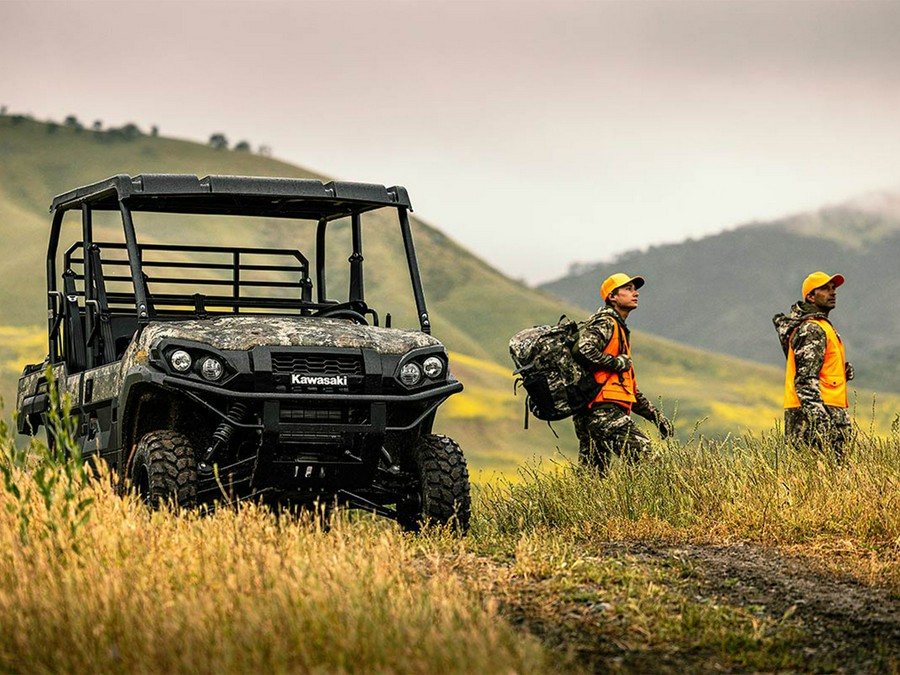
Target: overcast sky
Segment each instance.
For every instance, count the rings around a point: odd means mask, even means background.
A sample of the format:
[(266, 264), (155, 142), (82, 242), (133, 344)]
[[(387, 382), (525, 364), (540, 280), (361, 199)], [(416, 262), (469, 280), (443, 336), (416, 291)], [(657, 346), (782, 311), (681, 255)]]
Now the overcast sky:
[(701, 236), (750, 221), (768, 219), (837, 202), (875, 190), (900, 188), (900, 2), (803, 0), (618, 1), (530, 0), (257, 0), (251, 1), (141, 0), (0, 0), (0, 101), (10, 112), (60, 120), (70, 113), (87, 123), (157, 125), (162, 135), (205, 142), (212, 132), (270, 147), (276, 157), (337, 178), (408, 186), (417, 214), (510, 275), (534, 283), (562, 275), (571, 262), (605, 259), (626, 250)]

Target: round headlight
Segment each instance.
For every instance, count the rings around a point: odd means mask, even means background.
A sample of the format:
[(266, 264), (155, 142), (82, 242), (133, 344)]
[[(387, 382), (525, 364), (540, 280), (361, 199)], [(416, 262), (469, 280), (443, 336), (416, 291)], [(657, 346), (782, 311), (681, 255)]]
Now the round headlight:
[(216, 381), (220, 379), (224, 373), (224, 367), (221, 361), (212, 357), (208, 357), (200, 363), (200, 373), (203, 378), (210, 381)]
[(442, 360), (436, 357), (432, 356), (426, 359), (423, 363), (423, 369), (426, 376), (432, 379), (437, 379), (443, 374), (444, 368)]
[(407, 386), (414, 386), (421, 380), (422, 374), (421, 368), (415, 363), (411, 362), (406, 364), (401, 368), (400, 375), (400, 379), (403, 384)]
[(174, 370), (181, 373), (187, 372), (192, 367), (192, 359), (189, 353), (181, 349), (177, 349), (170, 354), (169, 359), (169, 363)]

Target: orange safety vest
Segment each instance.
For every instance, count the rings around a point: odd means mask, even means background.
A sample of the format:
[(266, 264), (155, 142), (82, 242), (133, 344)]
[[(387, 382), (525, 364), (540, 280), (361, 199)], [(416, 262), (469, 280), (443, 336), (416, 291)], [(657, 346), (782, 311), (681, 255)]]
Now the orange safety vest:
[[(819, 374), (820, 391), (822, 400), (825, 405), (842, 408), (848, 408), (847, 383), (845, 369), (845, 350), (841, 339), (829, 321), (822, 319), (806, 319), (817, 324), (826, 332), (826, 348), (823, 364)], [(800, 408), (801, 404), (796, 392), (795, 384), (796, 368), (795, 355), (789, 339), (789, 346), (785, 382), (784, 408)]]
[[(636, 380), (633, 365), (628, 371), (620, 373), (604, 370), (596, 371), (593, 376), (601, 388), (591, 405), (602, 402), (612, 402), (625, 408), (630, 413), (632, 405), (636, 402)], [(631, 355), (630, 346), (624, 334), (620, 335), (622, 329), (618, 322), (614, 321), (615, 329), (609, 342), (602, 352), (614, 356), (622, 354)], [(621, 350), (620, 344), (624, 346)]]

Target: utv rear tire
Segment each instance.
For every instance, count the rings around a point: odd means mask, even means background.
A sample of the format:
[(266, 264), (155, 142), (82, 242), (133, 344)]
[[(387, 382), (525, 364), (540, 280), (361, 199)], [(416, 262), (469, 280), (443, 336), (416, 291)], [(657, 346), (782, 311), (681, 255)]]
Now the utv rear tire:
[(451, 523), (464, 534), (469, 528), (471, 503), (469, 478), (466, 461), (458, 444), (449, 437), (435, 434), (428, 434), (419, 438), (409, 457), (409, 465), (403, 468), (413, 476), (416, 498), (405, 503), (398, 504), (398, 522), (404, 530), (417, 531), (425, 523), (445, 524)]
[(194, 508), (197, 504), (197, 471), (194, 447), (187, 437), (177, 432), (166, 430), (148, 432), (139, 441), (130, 473), (133, 486), (148, 505), (155, 508), (162, 502), (172, 502), (178, 507), (186, 509)]

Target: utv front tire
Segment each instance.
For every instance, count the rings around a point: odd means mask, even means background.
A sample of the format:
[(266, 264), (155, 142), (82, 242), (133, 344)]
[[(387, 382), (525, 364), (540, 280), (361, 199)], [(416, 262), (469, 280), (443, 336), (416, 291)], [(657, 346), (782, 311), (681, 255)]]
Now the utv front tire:
[(194, 508), (197, 504), (197, 471), (195, 453), (192, 443), (182, 434), (168, 430), (148, 432), (139, 441), (130, 473), (132, 484), (138, 491), (144, 502), (150, 506), (156, 507), (162, 502), (172, 502), (178, 507), (186, 509)]
[(398, 505), (398, 522), (404, 530), (417, 531), (425, 523), (445, 524), (452, 523), (460, 532), (467, 532), (469, 525), (471, 504), (469, 478), (466, 461), (458, 444), (449, 437), (435, 434), (428, 434), (419, 438), (412, 450), (406, 471), (413, 476), (414, 498)]

